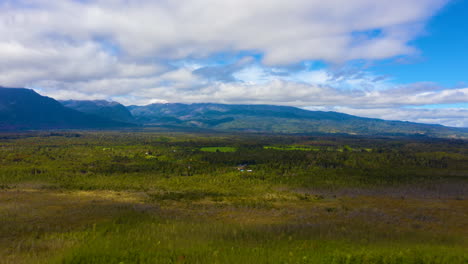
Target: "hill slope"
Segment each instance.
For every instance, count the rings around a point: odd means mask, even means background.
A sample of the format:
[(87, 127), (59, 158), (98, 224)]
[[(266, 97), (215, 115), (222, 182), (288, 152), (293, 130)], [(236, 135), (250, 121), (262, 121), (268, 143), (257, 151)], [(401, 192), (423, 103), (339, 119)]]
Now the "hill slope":
[(87, 114), (65, 107), (57, 101), (51, 98), (40, 95), (33, 90), (21, 88), (8, 88), (0, 87), (0, 130), (38, 129), (55, 129), (72, 128), (79, 129), (83, 128), (87, 129), (94, 128), (114, 128), (131, 126), (131, 124), (115, 121)]
[(290, 133), (309, 133), (313, 132), (326, 133), (371, 134), (423, 134), (433, 136), (468, 136), (468, 129), (446, 127), (439, 125), (433, 125), (396, 121), (388, 121), (377, 119), (365, 118), (334, 112), (310, 111), (288, 106), (258, 105), (233, 105), (200, 103), (198, 104), (153, 104), (145, 106), (130, 106), (129, 108), (134, 117), (140, 122), (149, 125), (171, 125), (207, 128), (232, 131), (248, 131)]
[(420, 134), (439, 137), (459, 137), (468, 138), (468, 128), (452, 128), (439, 125), (433, 125), (365, 118), (334, 112), (310, 111), (288, 106), (258, 105), (232, 105), (207, 103), (189, 104), (155, 104), (144, 106), (129, 106), (127, 110), (119, 103), (103, 101), (63, 101), (63, 105), (54, 99), (40, 95), (32, 90), (20, 88), (0, 88), (0, 130), (39, 129), (55, 129), (66, 128), (83, 129), (116, 128), (137, 126), (129, 123), (139, 123), (151, 126), (177, 127), (179, 129), (203, 129), (227, 131), (243, 131), (281, 133), (339, 133), (373, 135), (404, 134), (409, 135)]
[(130, 123), (136, 123), (136, 121), (130, 112), (126, 107), (119, 103), (115, 102), (110, 102), (102, 100), (93, 100), (95, 101), (87, 100), (68, 100), (64, 101), (58, 101), (66, 107), (71, 108), (75, 110), (89, 114), (91, 114), (116, 121)]

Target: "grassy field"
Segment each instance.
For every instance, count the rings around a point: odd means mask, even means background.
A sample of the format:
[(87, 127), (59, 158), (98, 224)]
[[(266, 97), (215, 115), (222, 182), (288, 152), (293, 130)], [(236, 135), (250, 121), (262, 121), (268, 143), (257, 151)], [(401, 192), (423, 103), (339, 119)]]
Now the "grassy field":
[(301, 150), (304, 151), (318, 151), (321, 149), (317, 147), (303, 146), (266, 146), (263, 148), (268, 149), (280, 150), (289, 151)]
[[(0, 263), (416, 263), (468, 263), (468, 255), (467, 148), (462, 142), (405, 139), (313, 138), (297, 136), (170, 134), (146, 133), (131, 134), (100, 132), (78, 132), (53, 134), (4, 135), (0, 142)], [(288, 146), (318, 146), (316, 151), (268, 149), (264, 146)], [(203, 151), (203, 147), (224, 146), (232, 148), (232, 152)], [(246, 164), (253, 172), (244, 173), (237, 170), (237, 164)], [(348, 145), (353, 151), (335, 151)]]
[(206, 152), (235, 152), (236, 150), (236, 148), (232, 147), (203, 147), (199, 150)]

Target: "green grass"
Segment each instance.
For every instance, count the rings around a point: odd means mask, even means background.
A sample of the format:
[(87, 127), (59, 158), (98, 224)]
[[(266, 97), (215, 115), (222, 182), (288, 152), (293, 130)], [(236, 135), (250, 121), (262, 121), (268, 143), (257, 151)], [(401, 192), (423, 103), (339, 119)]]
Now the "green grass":
[(250, 225), (227, 224), (214, 221), (198, 221), (162, 220), (157, 218), (134, 215), (119, 219), (112, 223), (98, 226), (96, 230), (88, 233), (82, 238), (86, 242), (70, 250), (64, 252), (58, 263), (243, 263), (396, 263), (445, 263), (449, 264), (462, 263), (467, 260), (467, 256), (462, 247), (442, 246), (428, 244), (412, 245), (396, 243), (375, 244), (363, 243), (350, 243), (345, 240), (334, 240), (321, 238), (316, 230), (306, 228), (298, 229), (291, 225), (269, 225), (261, 227)]
[(235, 152), (237, 149), (234, 147), (203, 147), (199, 149), (201, 150), (199, 151), (208, 152)]
[(361, 149), (357, 148), (350, 148), (352, 147), (346, 145), (343, 147), (322, 147), (324, 148), (310, 146), (302, 145), (291, 145), (289, 146), (264, 146), (264, 149), (268, 149), (286, 151), (322, 151), (320, 150), (327, 151), (336, 151), (340, 152), (349, 151), (361, 151), (372, 152), (372, 148), (365, 148)]
[[(326, 138), (269, 136), (205, 135), (141, 133), (123, 135), (118, 133), (90, 132), (78, 137), (29, 137), (0, 140), (0, 264), (45, 263), (371, 263), (409, 264), (468, 263), (466, 182), (468, 154), (462, 142), (428, 142)], [(236, 167), (244, 163), (253, 172), (243, 173)]]
[(340, 197), (302, 194), (289, 190), (259, 190), (245, 194), (214, 193), (188, 189), (177, 192), (75, 191), (44, 189), (29, 185), (13, 187), (0, 192), (0, 217), (1, 221), (0, 256), (4, 263), (228, 263), (439, 263), (455, 264), (468, 261), (466, 233), (466, 222), (463, 217), (466, 206), (465, 200), (409, 199), (385, 197)]
[(265, 146), (264, 149), (282, 150), (287, 151), (299, 150), (302, 151), (318, 151), (321, 149), (316, 147), (302, 146)]

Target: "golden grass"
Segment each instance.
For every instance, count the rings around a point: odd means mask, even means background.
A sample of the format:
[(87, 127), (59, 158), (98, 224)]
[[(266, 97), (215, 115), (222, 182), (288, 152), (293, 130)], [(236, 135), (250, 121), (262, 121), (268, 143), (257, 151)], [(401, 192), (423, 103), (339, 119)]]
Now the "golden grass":
[(468, 227), (468, 201), (452, 199), (425, 199), (364, 196), (317, 199), (304, 199), (296, 193), (283, 190), (277, 193), (261, 194), (246, 202), (237, 198), (226, 198), (221, 201), (207, 199), (189, 201), (152, 202), (144, 192), (111, 191), (82, 191), (35, 189), (30, 185), (0, 191), (0, 255), (1, 263), (35, 263), (51, 257), (83, 243), (82, 232), (86, 232), (104, 223), (113, 221), (129, 213), (143, 213), (174, 220), (175, 225), (180, 219), (194, 219), (208, 224), (212, 222), (257, 227), (260, 232), (269, 232), (267, 226), (276, 226), (300, 235), (302, 230), (322, 239), (356, 240), (362, 243), (384, 243), (389, 241), (411, 243), (431, 243), (467, 247)]

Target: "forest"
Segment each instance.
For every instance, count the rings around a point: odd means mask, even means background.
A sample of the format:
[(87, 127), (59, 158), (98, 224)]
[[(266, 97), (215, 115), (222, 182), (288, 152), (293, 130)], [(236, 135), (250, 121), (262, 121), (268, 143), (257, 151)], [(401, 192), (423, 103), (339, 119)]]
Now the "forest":
[(441, 139), (422, 136), (354, 136), (350, 135), (187, 132), (173, 132), (147, 129), (138, 131), (73, 131), (0, 133), (0, 263), (311, 263), (468, 263), (468, 249), (468, 141), (460, 139)]

